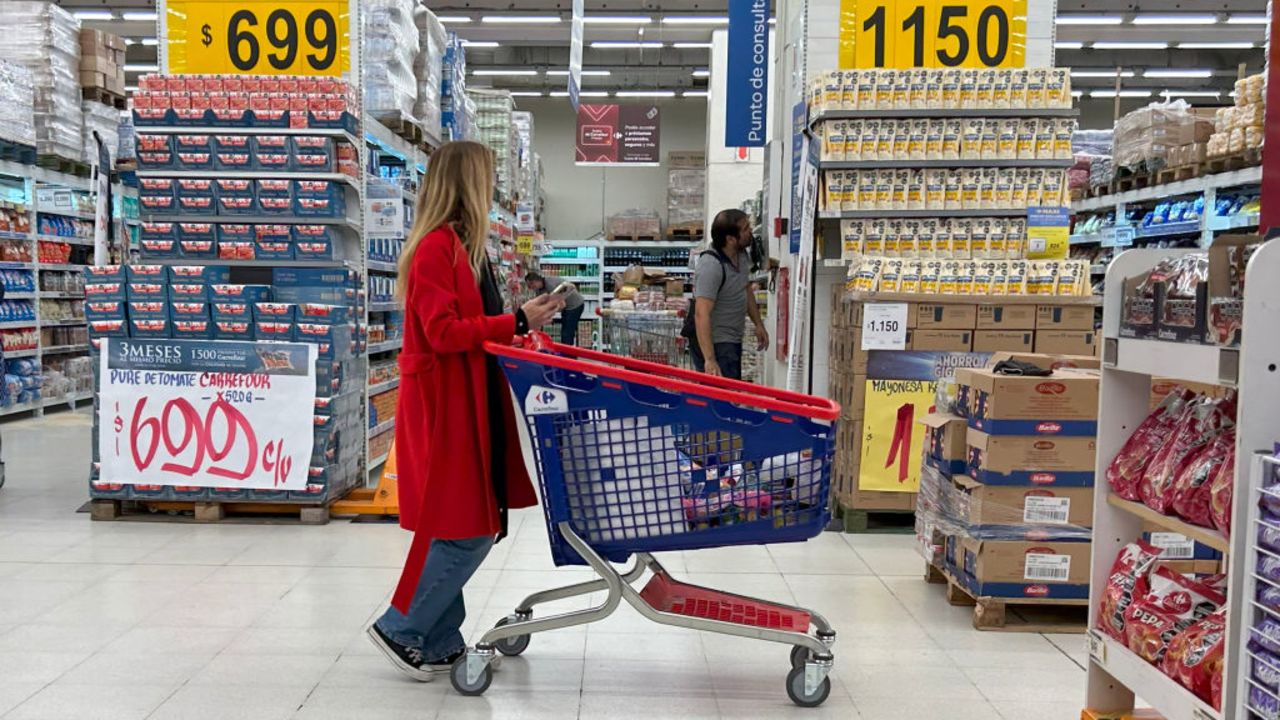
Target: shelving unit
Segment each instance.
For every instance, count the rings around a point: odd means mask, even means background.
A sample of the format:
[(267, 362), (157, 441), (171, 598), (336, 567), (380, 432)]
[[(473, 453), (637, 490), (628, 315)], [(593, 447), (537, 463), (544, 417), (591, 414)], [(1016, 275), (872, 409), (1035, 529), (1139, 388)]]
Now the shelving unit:
[[(606, 243), (599, 241), (552, 240), (543, 242), (551, 250), (537, 258), (539, 268), (552, 290), (559, 281), (575, 282), (586, 303), (582, 321), (599, 322), (599, 316), (596, 310), (602, 307), (605, 298), (604, 279), (608, 271), (604, 263), (604, 249)], [(575, 275), (558, 275), (563, 265), (594, 266), (595, 274)], [(598, 339), (598, 329), (593, 334), (593, 346)]]
[[(1247, 634), (1260, 610), (1253, 602), (1257, 581), (1253, 573), (1260, 469), (1252, 459), (1254, 452), (1272, 447), (1280, 422), (1280, 340), (1273, 331), (1280, 302), (1280, 284), (1273, 282), (1280, 269), (1280, 245), (1269, 243), (1256, 250), (1246, 272), (1245, 316), (1254, 321), (1245, 328), (1240, 348), (1119, 338), (1122, 297), (1116, 292), (1106, 294), (1102, 335), (1104, 346), (1096, 467), (1099, 478), (1148, 412), (1152, 376), (1236, 387), (1238, 394), (1236, 469), (1230, 538), (1117, 498), (1102, 482), (1096, 488), (1094, 501), (1090, 629), (1098, 625), (1098, 607), (1113, 561), (1122, 547), (1140, 536), (1145, 523), (1151, 523), (1225, 551), (1229, 555), (1227, 633), (1223, 685), (1223, 712), (1216, 711), (1162, 672), (1098, 630), (1090, 630), (1087, 708), (1118, 710), (1131, 707), (1136, 695), (1170, 720), (1223, 720), (1248, 716), (1243, 709), (1248, 693)], [(1107, 286), (1118, 287), (1125, 278), (1145, 273), (1165, 257), (1190, 250), (1138, 249), (1120, 254), (1107, 269)]]

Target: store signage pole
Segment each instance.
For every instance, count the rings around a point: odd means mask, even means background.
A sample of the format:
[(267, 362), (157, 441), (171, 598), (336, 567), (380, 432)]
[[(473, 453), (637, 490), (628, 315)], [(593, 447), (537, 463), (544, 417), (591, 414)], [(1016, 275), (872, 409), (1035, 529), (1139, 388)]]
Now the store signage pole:
[(1266, 66), (1266, 106), (1264, 143), (1274, 149), (1262, 154), (1261, 204), (1259, 230), (1263, 235), (1270, 236), (1272, 228), (1280, 227), (1280, 185), (1280, 154), (1274, 151), (1280, 145), (1280, 59), (1280, 49), (1275, 41), (1280, 35), (1280, 18), (1272, 10), (1271, 3), (1268, 3), (1269, 25)]
[(569, 97), (575, 112), (579, 109), (581, 84), (584, 30), (584, 0), (573, 0), (572, 13), (568, 89)]
[(764, 147), (767, 138), (768, 64), (770, 59), (769, 0), (730, 0), (729, 4), (727, 93), (725, 107), (725, 146), (730, 147)]

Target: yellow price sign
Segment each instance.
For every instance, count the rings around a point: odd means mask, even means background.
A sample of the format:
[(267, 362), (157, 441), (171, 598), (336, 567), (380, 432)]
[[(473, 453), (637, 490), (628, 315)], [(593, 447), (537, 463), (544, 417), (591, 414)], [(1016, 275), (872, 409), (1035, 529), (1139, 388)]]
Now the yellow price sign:
[(841, 0), (840, 41), (840, 65), (842, 69), (872, 68), (1012, 68), (1025, 66), (1028, 0)]
[(343, 76), (351, 70), (350, 34), (351, 0), (169, 0), (162, 3), (162, 37), (166, 45), (168, 73), (177, 74), (233, 74), (323, 76)]
[(524, 255), (531, 255), (533, 251), (534, 236), (521, 234), (516, 237), (516, 253)]

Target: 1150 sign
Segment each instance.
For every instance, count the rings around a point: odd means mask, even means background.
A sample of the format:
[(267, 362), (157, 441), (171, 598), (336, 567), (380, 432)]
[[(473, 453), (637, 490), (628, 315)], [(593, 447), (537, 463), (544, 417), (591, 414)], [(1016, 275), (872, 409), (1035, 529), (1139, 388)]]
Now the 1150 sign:
[(840, 58), (842, 68), (997, 68), (1022, 67), (1025, 63), (1026, 39), (1026, 0), (976, 0), (972, 2), (940, 0), (843, 0), (841, 9)]
[(350, 70), (349, 43), (349, 0), (170, 0), (165, 3), (165, 27), (168, 37), (168, 70), (173, 73), (274, 74), (338, 76)]

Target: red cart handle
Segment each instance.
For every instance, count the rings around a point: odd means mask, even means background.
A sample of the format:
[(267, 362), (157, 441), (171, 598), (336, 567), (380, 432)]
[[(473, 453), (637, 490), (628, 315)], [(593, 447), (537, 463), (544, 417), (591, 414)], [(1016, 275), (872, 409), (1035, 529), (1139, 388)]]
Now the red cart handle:
[(840, 406), (832, 400), (749, 383), (656, 363), (555, 343), (545, 333), (533, 332), (509, 345), (486, 342), (484, 346), (486, 351), (498, 356), (534, 362), (573, 371), (656, 387), (678, 393), (692, 394), (732, 403), (792, 414), (819, 420), (834, 421), (840, 416)]

